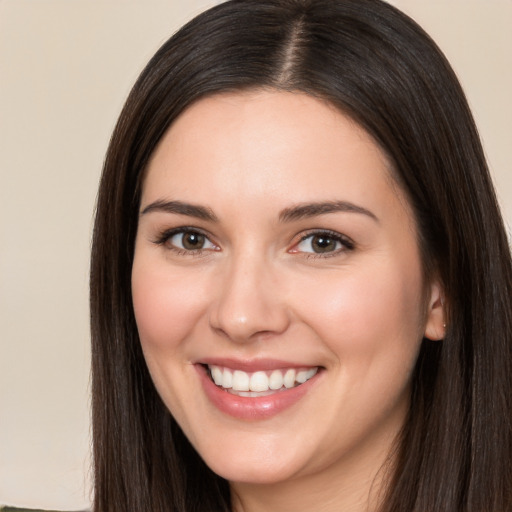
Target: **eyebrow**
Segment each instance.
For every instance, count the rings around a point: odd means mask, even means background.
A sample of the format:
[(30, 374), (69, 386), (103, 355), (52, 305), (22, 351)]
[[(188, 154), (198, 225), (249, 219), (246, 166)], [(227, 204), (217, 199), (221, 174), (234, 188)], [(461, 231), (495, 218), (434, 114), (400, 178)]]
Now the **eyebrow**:
[(378, 222), (380, 221), (375, 214), (369, 210), (365, 208), (346, 201), (330, 201), (328, 202), (322, 202), (301, 204), (282, 210), (279, 216), (279, 220), (282, 222), (289, 222), (325, 214), (341, 212), (363, 214)]
[[(330, 201), (328, 202), (306, 203), (287, 208), (282, 210), (279, 215), (280, 222), (290, 222), (325, 214), (341, 212), (363, 214), (378, 222), (380, 222), (376, 215), (367, 209), (346, 201)], [(157, 200), (144, 208), (140, 214), (141, 216), (152, 212), (160, 212), (183, 215), (197, 218), (203, 220), (214, 222), (218, 222), (218, 218), (211, 209), (203, 206), (177, 201)]]
[(141, 216), (152, 212), (160, 212), (184, 215), (208, 221), (217, 222), (218, 218), (217, 217), (210, 208), (179, 201), (173, 201), (157, 200), (144, 208), (140, 214)]

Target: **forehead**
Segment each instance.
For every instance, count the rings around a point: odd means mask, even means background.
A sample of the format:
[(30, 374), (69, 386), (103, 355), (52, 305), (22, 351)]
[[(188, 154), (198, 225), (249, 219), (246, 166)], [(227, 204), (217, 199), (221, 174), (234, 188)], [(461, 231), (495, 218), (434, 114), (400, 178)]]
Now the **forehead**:
[(328, 103), (302, 93), (271, 91), (252, 91), (220, 94), (202, 99), (193, 104), (173, 123), (156, 148), (148, 167), (143, 189), (143, 200), (149, 201), (165, 196), (174, 199), (207, 202), (220, 201), (247, 207), (251, 204), (274, 199), (283, 206), (290, 202), (348, 199), (375, 205), (377, 196), (381, 202), (396, 207), (397, 198), (407, 209), (407, 204), (392, 177), (392, 168), (385, 154), (368, 133), (350, 118)]

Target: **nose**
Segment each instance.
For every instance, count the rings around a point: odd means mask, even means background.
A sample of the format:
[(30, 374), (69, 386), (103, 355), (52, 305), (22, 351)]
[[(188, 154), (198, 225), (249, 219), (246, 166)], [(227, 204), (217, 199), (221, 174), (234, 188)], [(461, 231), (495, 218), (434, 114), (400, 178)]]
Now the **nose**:
[(243, 343), (282, 333), (288, 328), (290, 321), (288, 309), (286, 305), (283, 284), (269, 262), (259, 258), (251, 257), (242, 257), (228, 263), (219, 276), (220, 285), (216, 299), (211, 307), (209, 319), (211, 328), (223, 336), (237, 343)]

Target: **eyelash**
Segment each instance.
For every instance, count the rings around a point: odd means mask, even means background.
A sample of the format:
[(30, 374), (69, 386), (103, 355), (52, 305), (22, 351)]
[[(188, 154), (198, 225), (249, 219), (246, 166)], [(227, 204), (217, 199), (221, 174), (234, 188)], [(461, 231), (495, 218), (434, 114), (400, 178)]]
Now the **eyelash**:
[(348, 237), (337, 232), (323, 229), (324, 230), (316, 230), (310, 231), (302, 236), (299, 241), (293, 246), (296, 247), (303, 242), (311, 238), (318, 237), (323, 237), (340, 244), (342, 248), (322, 253), (299, 251), (294, 252), (302, 252), (306, 258), (326, 258), (338, 256), (341, 253), (348, 251), (352, 251), (355, 247), (354, 242)]
[[(340, 253), (353, 250), (355, 246), (354, 242), (346, 236), (331, 230), (314, 230), (308, 232), (302, 236), (298, 242), (294, 244), (294, 248), (298, 247), (301, 243), (311, 238), (318, 237), (323, 237), (337, 243), (341, 244), (342, 248), (323, 253), (292, 250), (289, 252), (302, 254), (307, 258), (327, 258), (339, 255)], [(217, 247), (204, 232), (196, 228), (190, 227), (181, 227), (163, 231), (154, 242), (156, 245), (167, 245), (167, 248), (180, 256), (202, 256), (206, 252), (212, 250), (209, 248), (205, 249), (203, 248), (186, 250), (175, 246), (169, 243), (170, 239), (176, 235), (194, 234), (202, 236), (213, 246)]]
[(180, 256), (191, 256), (196, 257), (204, 255), (205, 252), (211, 250), (202, 248), (189, 250), (180, 248), (168, 243), (173, 236), (181, 234), (183, 235), (188, 234), (193, 234), (202, 236), (211, 244), (215, 246), (207, 234), (197, 228), (189, 227), (181, 227), (179, 228), (175, 228), (163, 231), (154, 242), (155, 244), (163, 246), (166, 245), (168, 249)]

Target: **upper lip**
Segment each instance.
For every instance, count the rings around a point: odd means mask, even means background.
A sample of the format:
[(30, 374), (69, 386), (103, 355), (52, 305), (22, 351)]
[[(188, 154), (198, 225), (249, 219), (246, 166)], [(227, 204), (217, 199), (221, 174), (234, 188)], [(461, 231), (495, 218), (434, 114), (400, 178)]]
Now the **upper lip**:
[(204, 365), (226, 367), (235, 370), (241, 370), (249, 373), (259, 371), (267, 371), (290, 368), (313, 368), (319, 366), (314, 364), (306, 364), (298, 362), (293, 362), (276, 359), (254, 359), (248, 360), (229, 358), (210, 357), (202, 359), (196, 361), (195, 364), (202, 364)]

